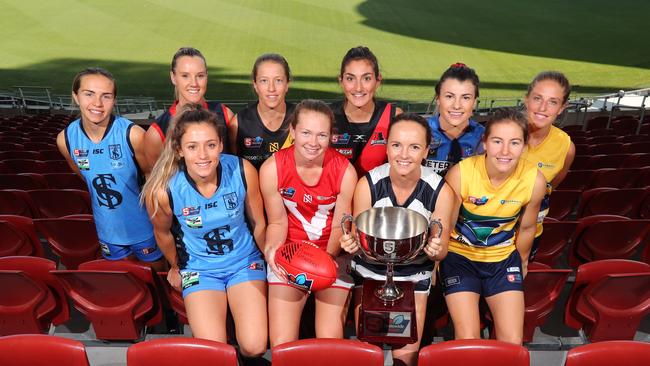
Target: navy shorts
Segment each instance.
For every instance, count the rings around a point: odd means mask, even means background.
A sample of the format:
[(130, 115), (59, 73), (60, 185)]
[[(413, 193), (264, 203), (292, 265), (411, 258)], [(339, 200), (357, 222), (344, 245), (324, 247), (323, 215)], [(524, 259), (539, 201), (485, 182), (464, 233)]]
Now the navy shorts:
[(523, 291), (523, 275), (521, 267), (521, 257), (516, 249), (509, 257), (500, 262), (482, 262), (472, 261), (461, 255), (451, 252), (448, 253), (446, 257), (440, 264), (440, 271), (445, 295), (465, 291), (474, 292), (487, 297), (507, 291)]

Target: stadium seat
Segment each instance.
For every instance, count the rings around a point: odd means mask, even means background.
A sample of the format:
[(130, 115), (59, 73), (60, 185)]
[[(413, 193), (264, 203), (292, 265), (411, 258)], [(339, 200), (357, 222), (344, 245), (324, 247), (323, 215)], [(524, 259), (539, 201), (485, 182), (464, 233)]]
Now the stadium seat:
[(636, 142), (641, 142), (650, 141), (650, 135), (642, 135), (644, 134), (637, 135), (631, 134), (633, 135), (628, 135), (620, 136), (617, 138), (617, 142), (627, 143)]
[(535, 328), (544, 324), (552, 311), (556, 303), (560, 296), (565, 283), (572, 271), (568, 269), (537, 269), (533, 266), (529, 268), (527, 275), (524, 280), (524, 294), (525, 304), (524, 323), (523, 342), (532, 342)]
[(18, 173), (36, 173), (40, 174), (45, 172), (46, 168), (44, 162), (40, 160), (28, 159), (7, 159), (3, 161), (15, 172)]
[(324, 360), (328, 364), (340, 366), (357, 366), (361, 365), (376, 366), (384, 366), (383, 351), (379, 347), (356, 340), (340, 339), (330, 339), (322, 338), (320, 339), (307, 339), (290, 342), (279, 345), (272, 349), (272, 358), (274, 366), (298, 366), (312, 364), (317, 360)]
[(628, 143), (624, 145), (624, 151), (627, 153), (650, 153), (650, 141), (645, 141), (647, 142), (636, 142)]
[(89, 366), (84, 344), (79, 341), (50, 335), (12, 335), (14, 336), (0, 337), (0, 365), (9, 366)]
[(599, 128), (595, 129), (587, 130), (585, 136), (590, 137), (598, 136), (609, 135), (613, 134), (615, 132), (611, 129), (601, 128)]
[(24, 146), (21, 144), (14, 143), (10, 142), (4, 142), (0, 141), (0, 151), (10, 151), (25, 150)]
[(539, 240), (539, 245), (537, 253), (534, 261), (546, 264), (552, 267), (555, 267), (560, 257), (568, 246), (571, 238), (577, 226), (577, 221), (564, 221), (560, 222), (544, 222), (543, 227), (543, 231)]
[(115, 271), (124, 271), (128, 272), (146, 284), (152, 296), (153, 302), (153, 307), (149, 315), (147, 315), (148, 321), (145, 325), (152, 326), (161, 322), (163, 314), (162, 309), (162, 300), (165, 295), (164, 291), (161, 287), (160, 280), (149, 265), (143, 263), (130, 260), (123, 260), (111, 261), (103, 259), (99, 259), (80, 264), (78, 268), (80, 270)]
[(566, 359), (565, 366), (609, 366), (618, 364), (628, 366), (647, 366), (650, 359), (650, 343), (645, 342), (627, 341), (604, 341), (601, 342), (583, 345), (569, 350)]
[(39, 160), (43, 159), (39, 152), (33, 151), (18, 150), (14, 151), (8, 151), (0, 152), (0, 160), (13, 159), (22, 159)]
[[(49, 293), (43, 292), (47, 298), (52, 297), (55, 303), (54, 307), (50, 308), (50, 300), (44, 301), (34, 309), (29, 309), (29, 313), (16, 314), (12, 317), (0, 327), (0, 334), (38, 333), (47, 332), (51, 324), (58, 325), (65, 323), (70, 318), (70, 314), (66, 295), (61, 285), (49, 271), (56, 269), (56, 264), (48, 259), (36, 257), (18, 256), (0, 258), (0, 271), (19, 271), (24, 275), (28, 276), (33, 281), (43, 285), (49, 290)], [(10, 324), (14, 325), (13, 332), (8, 331), (6, 324)], [(31, 330), (25, 327), (31, 325)]]
[(34, 226), (33, 220), (27, 217), (14, 215), (0, 215), (0, 257), (20, 255), (21, 256), (31, 256), (44, 257), (44, 252)]
[(588, 153), (589, 145), (585, 143), (586, 144), (575, 144), (575, 154), (578, 155), (588, 155)]
[(48, 187), (52, 189), (74, 189), (87, 191), (88, 188), (84, 181), (75, 173), (47, 173), (42, 175), (44, 179), (47, 183)]
[(561, 221), (571, 216), (572, 213), (577, 209), (582, 193), (580, 190), (571, 190), (559, 189), (552, 192), (549, 203), (550, 205), (547, 217)]
[(8, 165), (3, 162), (5, 161), (0, 161), (0, 174), (16, 174)]
[[(585, 169), (594, 170), (605, 168), (618, 168), (621, 164), (630, 154), (613, 154), (611, 155), (595, 155), (591, 157)], [(579, 168), (573, 168), (577, 170)]]
[(613, 135), (603, 135), (601, 136), (597, 136), (589, 137), (586, 139), (586, 143), (590, 145), (617, 142), (617, 136)]
[(587, 154), (593, 155), (602, 154), (617, 154), (623, 152), (631, 152), (624, 149), (624, 144), (617, 142), (613, 142), (609, 143), (590, 144), (587, 150)]
[(4, 289), (0, 294), (0, 336), (15, 334), (30, 333), (42, 333), (49, 328), (49, 322), (44, 318), (55, 310), (57, 305), (53, 295), (46, 285), (35, 280), (25, 273), (21, 271), (11, 270), (0, 270), (0, 288)]
[(40, 154), (42, 156), (43, 160), (65, 160), (65, 157), (61, 154), (59, 150), (42, 150), (41, 149)]
[(589, 119), (586, 124), (586, 130), (600, 129), (604, 129), (606, 128), (609, 121), (609, 116), (598, 116)]
[(34, 217), (38, 217), (38, 211), (30, 197), (25, 191), (19, 190), (0, 190), (0, 214), (5, 215), (18, 215), (32, 218)]
[(592, 156), (588, 155), (576, 155), (571, 165), (570, 169), (575, 170), (590, 170), (589, 165), (592, 158)]
[(0, 189), (10, 189), (25, 190), (42, 189), (47, 188), (47, 183), (43, 177), (39, 174), (33, 173), (23, 173), (21, 174), (0, 174)]
[(560, 183), (556, 189), (565, 190), (583, 190), (587, 188), (591, 180), (592, 175), (594, 171), (590, 170), (569, 170), (564, 180)]
[(630, 117), (611, 122), (611, 126), (614, 131), (614, 133), (620, 136), (627, 135), (631, 135), (635, 134), (639, 126), (639, 119), (629, 118)]
[(639, 168), (608, 168), (604, 169), (595, 170), (590, 182), (589, 188), (605, 187), (620, 188), (633, 188), (637, 180), (639, 175), (643, 171)]
[(43, 234), (53, 252), (59, 257), (62, 264), (68, 269), (77, 269), (80, 264), (89, 261), (96, 259), (100, 256), (100, 247), (94, 222), (90, 217), (86, 219), (65, 217), (65, 218), (38, 219), (34, 223), (39, 232)]
[(570, 264), (575, 267), (580, 264), (592, 261), (606, 259), (629, 259), (644, 245), (650, 242), (650, 220), (632, 219), (620, 219), (603, 217), (598, 215), (580, 219), (576, 233), (572, 240), (572, 248), (569, 258)]
[(61, 282), (68, 296), (72, 301), (74, 305), (92, 324), (97, 338), (104, 340), (136, 340), (142, 338), (143, 327), (148, 320), (147, 315), (151, 313), (154, 306), (153, 297), (146, 284), (135, 276), (126, 271), (92, 271), (70, 270), (51, 271)]
[[(594, 288), (598, 290), (595, 295), (600, 295), (603, 288), (609, 289), (610, 293), (606, 295), (613, 302), (619, 302), (619, 316), (624, 317), (618, 320), (619, 324), (609, 323), (611, 332), (619, 335), (623, 334), (627, 336), (635, 331), (639, 323), (633, 324), (633, 314), (627, 314), (624, 308), (633, 296), (637, 306), (640, 302), (635, 297), (640, 295), (644, 292), (650, 291), (650, 286), (636, 294), (628, 293), (619, 293), (619, 290), (630, 291), (629, 284), (625, 285), (625, 280), (618, 278), (613, 282), (609, 280), (601, 282), (606, 276), (625, 274), (650, 274), (650, 264), (628, 260), (612, 259), (591, 262), (580, 265), (577, 270), (575, 281), (565, 307), (565, 325), (575, 329), (584, 329), (590, 338), (592, 329), (598, 331), (596, 340), (602, 340), (601, 327), (594, 328), (594, 317), (601, 315), (592, 303), (600, 301), (592, 295), (589, 303), (587, 301), (587, 293), (593, 292)], [(611, 283), (618, 283), (620, 288), (611, 288)], [(630, 283), (634, 284), (635, 278)], [(592, 284), (598, 284), (595, 288)], [(603, 306), (598, 305), (601, 309)]]
[(177, 366), (181, 365), (204, 366), (238, 366), (235, 347), (227, 344), (202, 339), (190, 338), (164, 338), (146, 341), (130, 346), (127, 351), (127, 366)]
[[(570, 136), (571, 137), (571, 141), (575, 144), (586, 144), (587, 138), (586, 136), (582, 135), (576, 135), (575, 133), (571, 133)], [(581, 130), (580, 132), (582, 132)]]
[(42, 189), (40, 190), (31, 190), (27, 192), (38, 209), (39, 217), (44, 218), (52, 218), (61, 217), (69, 215), (82, 214), (92, 214), (88, 191), (69, 189)]
[(23, 144), (29, 141), (29, 139), (25, 138), (26, 137), (16, 135), (10, 136), (4, 135), (0, 140), (0, 141), (8, 143)]
[(418, 364), (420, 366), (447, 366), (466, 365), (499, 366), (507, 365), (512, 366), (530, 366), (530, 358), (528, 350), (523, 346), (502, 342), (495, 340), (469, 339), (467, 340), (453, 340), (430, 345), (425, 347), (420, 350)]
[(583, 217), (602, 214), (609, 214), (625, 216), (631, 218), (637, 218), (639, 213), (639, 206), (647, 194), (646, 189), (637, 188), (619, 189), (595, 188), (583, 192), (581, 203), (578, 212), (578, 218)]
[(58, 148), (55, 143), (32, 142), (31, 142), (27, 142), (23, 144), (25, 150), (37, 151), (48, 150), (53, 150)]
[(635, 182), (633, 186), (637, 188), (646, 188), (650, 187), (650, 165), (649, 167), (640, 168), (639, 173)]
[(32, 142), (37, 142), (51, 144), (56, 144), (56, 136), (52, 137), (53, 136), (30, 136), (29, 140)]
[(189, 324), (183, 298), (182, 293), (172, 288), (167, 279), (167, 272), (158, 272), (158, 275), (168, 301), (172, 309), (176, 314), (180, 323), (185, 324)]

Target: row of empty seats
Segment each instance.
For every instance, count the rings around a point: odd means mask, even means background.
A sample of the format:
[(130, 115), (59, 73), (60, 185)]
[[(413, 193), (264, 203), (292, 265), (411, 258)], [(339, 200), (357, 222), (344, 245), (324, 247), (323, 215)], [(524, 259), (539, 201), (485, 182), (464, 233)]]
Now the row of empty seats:
[[(68, 299), (92, 324), (97, 338), (105, 340), (136, 340), (142, 338), (145, 325), (152, 326), (162, 321), (162, 309), (168, 304), (178, 315), (180, 322), (187, 324), (187, 317), (181, 294), (170, 287), (165, 279), (167, 273), (155, 273), (147, 265), (127, 260), (117, 261), (98, 260), (82, 263), (77, 270), (57, 270), (54, 262), (44, 258), (15, 256), (0, 258), (0, 288), (11, 288), (15, 290), (0, 292), (0, 335), (47, 332), (51, 324), (60, 325), (69, 319)], [(633, 339), (642, 320), (650, 311), (650, 265), (642, 262), (616, 259), (590, 262), (579, 266), (565, 309), (565, 325), (578, 330), (582, 329), (591, 342), (617, 339)], [(542, 264), (531, 264), (530, 271), (524, 281), (525, 311), (524, 341), (531, 342), (536, 327), (543, 325), (554, 308), (571, 270), (565, 269), (552, 269)]]
[(576, 189), (572, 190), (559, 189), (553, 192), (550, 198), (550, 206), (547, 218), (553, 219), (561, 221), (578, 219), (583, 217), (606, 214), (624, 216), (629, 218), (650, 219), (650, 187), (642, 188), (630, 188), (620, 189), (608, 187), (602, 187), (583, 190)]
[[(230, 345), (206, 340), (187, 338), (167, 338), (147, 341), (130, 346), (126, 354), (126, 366), (173, 366), (187, 364), (195, 366), (238, 366), (236, 349)], [(278, 366), (300, 366), (312, 364), (327, 364), (341, 366), (384, 366), (383, 350), (377, 346), (354, 340), (326, 339), (308, 339), (282, 344), (272, 349), (272, 364)], [(419, 351), (418, 366), (480, 365), (485, 366), (527, 366), (531, 365), (529, 351), (524, 347), (493, 340), (456, 340), (426, 346)], [(85, 347), (81, 342), (60, 337), (39, 335), (29, 336), (16, 336), (0, 337), (0, 364), (8, 366), (40, 366), (63, 365), (90, 366)], [(615, 364), (630, 366), (645, 366), (650, 358), (650, 344), (630, 341), (612, 341), (579, 346), (568, 351), (564, 366), (608, 366)]]

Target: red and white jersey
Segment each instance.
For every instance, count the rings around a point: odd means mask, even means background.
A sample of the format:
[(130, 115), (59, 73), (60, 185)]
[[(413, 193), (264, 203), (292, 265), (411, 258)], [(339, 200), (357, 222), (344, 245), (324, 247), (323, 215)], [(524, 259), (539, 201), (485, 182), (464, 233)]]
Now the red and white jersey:
[(287, 241), (309, 240), (317, 245), (322, 249), (326, 250), (331, 231), (334, 209), (338, 194), (340, 193), (341, 183), (347, 167), (350, 163), (347, 159), (332, 148), (328, 148), (325, 154), (322, 173), (318, 183), (312, 186), (305, 184), (296, 170), (294, 146), (280, 150), (275, 155), (278, 179), (278, 192), (282, 196), (288, 218), (288, 228)]

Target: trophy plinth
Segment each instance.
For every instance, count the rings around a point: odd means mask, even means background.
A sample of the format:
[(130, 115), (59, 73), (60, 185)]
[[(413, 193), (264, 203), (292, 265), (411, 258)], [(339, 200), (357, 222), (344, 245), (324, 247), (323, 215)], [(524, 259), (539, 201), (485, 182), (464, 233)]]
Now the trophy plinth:
[(384, 286), (383, 281), (365, 280), (363, 284), (362, 299), (357, 337), (362, 340), (373, 343), (385, 343), (395, 345), (403, 345), (417, 342), (417, 329), (413, 286), (412, 282), (398, 282), (399, 287), (395, 287), (402, 293), (398, 299), (391, 301), (383, 301), (377, 294)]

